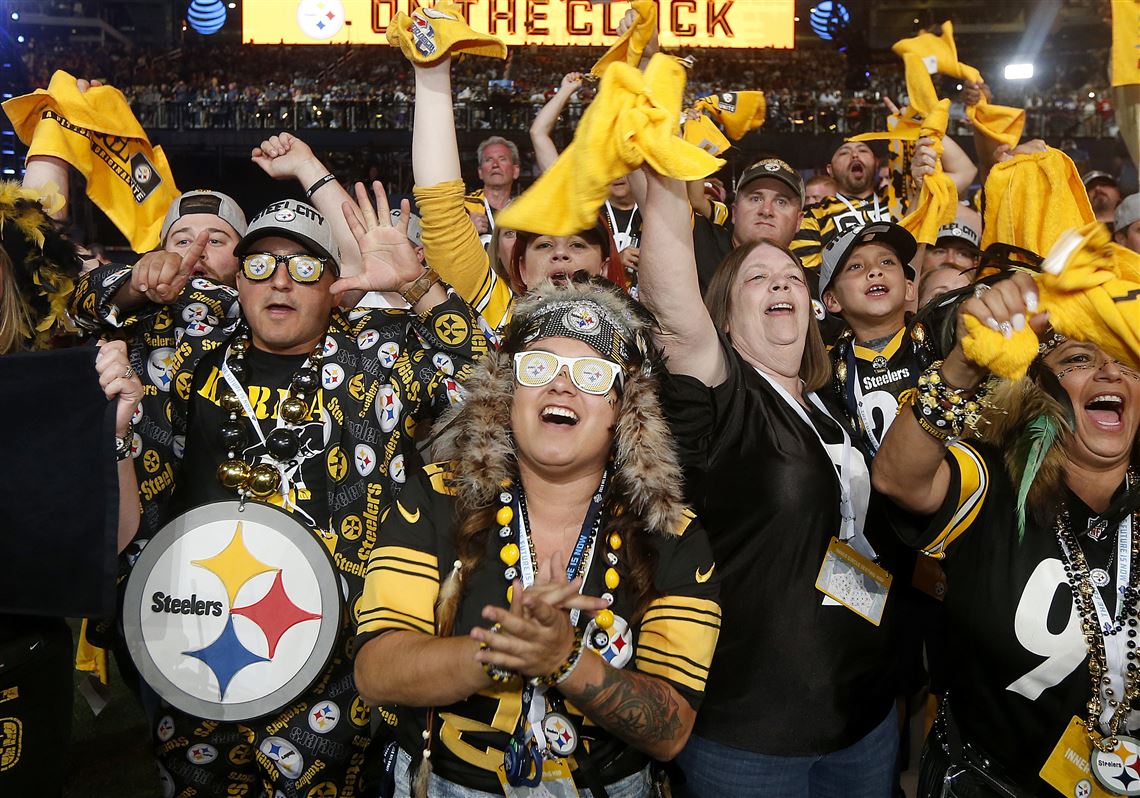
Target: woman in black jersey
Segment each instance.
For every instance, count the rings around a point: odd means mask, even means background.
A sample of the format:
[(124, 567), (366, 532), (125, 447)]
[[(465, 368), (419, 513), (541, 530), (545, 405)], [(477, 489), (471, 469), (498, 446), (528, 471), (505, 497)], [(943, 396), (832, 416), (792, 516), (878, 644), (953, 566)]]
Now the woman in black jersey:
[(775, 243), (761, 242), (736, 248), (722, 263), (706, 293), (707, 310), (700, 302), (684, 185), (650, 174), (640, 271), (645, 302), (660, 319), (670, 374), (662, 400), (681, 450), (689, 497), (707, 527), (722, 579), (722, 633), (692, 738), (679, 760), (691, 796), (863, 796), (881, 798), (890, 794), (899, 733), (894, 704), (899, 596), (890, 590), (890, 570), (903, 552), (895, 537), (867, 511), (871, 508), (868, 466), (847, 429), (826, 410), (815, 392), (828, 381), (827, 359), (812, 311), (805, 271), (795, 256)]
[(1137, 624), (1140, 482), (1139, 477), (1140, 369), (1111, 359), (1097, 346), (1041, 332), (1046, 317), (1036, 316), (1037, 290), (1029, 276), (1020, 273), (988, 290), (980, 285), (958, 309), (958, 335), (961, 340), (967, 315), (1008, 333), (1029, 323), (1041, 338), (1039, 355), (1024, 380), (992, 383), (979, 438), (946, 443), (962, 434), (988, 373), (965, 357), (960, 343), (920, 379), (916, 401), (901, 410), (874, 462), (874, 484), (904, 508), (928, 522), (909, 542), (943, 561), (951, 586), (946, 599), (948, 693), (923, 757), (920, 796), (1004, 796), (1136, 794), (1140, 785), (1140, 718), (1132, 708), (1140, 694)]
[(466, 401), (444, 429), (445, 460), (413, 474), (385, 521), (370, 559), (359, 616), (356, 682), (370, 701), (400, 703), (395, 779), (396, 795), (466, 796), (542, 794), (641, 798), (650, 794), (649, 757), (671, 759), (688, 739), (719, 628), (718, 586), (707, 538), (679, 498), (680, 469), (656, 398), (658, 355), (649, 337), (647, 313), (612, 284), (597, 278), (560, 287), (545, 283), (517, 305), (501, 349), (464, 383)]

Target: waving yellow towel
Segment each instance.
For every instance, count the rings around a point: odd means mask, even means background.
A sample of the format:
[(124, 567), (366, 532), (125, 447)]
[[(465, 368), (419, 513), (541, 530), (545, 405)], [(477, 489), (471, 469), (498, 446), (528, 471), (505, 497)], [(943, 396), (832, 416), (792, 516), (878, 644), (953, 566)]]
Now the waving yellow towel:
[(746, 133), (763, 125), (766, 117), (766, 103), (763, 91), (729, 92), (698, 98), (693, 106), (695, 110), (707, 112), (722, 125), (726, 134), (734, 141), (739, 141)]
[(637, 16), (636, 21), (610, 48), (593, 66), (590, 74), (601, 79), (607, 67), (614, 63), (624, 63), (638, 68), (647, 46), (658, 26), (658, 9), (655, 0), (634, 0), (632, 7)]
[(694, 118), (686, 119), (682, 126), (682, 136), (684, 140), (715, 156), (720, 154), (731, 148), (732, 145), (712, 120), (702, 113)]
[(724, 162), (679, 137), (681, 101), (685, 80), (684, 70), (676, 58), (659, 53), (652, 58), (644, 74), (628, 64), (614, 63), (605, 72), (597, 95), (580, 120), (572, 142), (536, 183), (497, 215), (496, 222), (504, 227), (550, 235), (569, 235), (592, 227), (612, 181), (648, 163), (657, 173), (685, 181), (700, 179), (718, 170)]
[[(940, 37), (928, 32), (896, 42), (891, 49), (906, 61), (908, 88), (910, 84), (911, 63), (905, 59), (907, 55), (915, 55), (929, 74), (936, 72), (970, 82), (982, 82), (982, 76), (977, 69), (969, 65), (959, 62), (951, 22), (942, 22), (942, 33)], [(976, 128), (990, 138), (1013, 147), (1019, 142), (1025, 121), (1025, 111), (1021, 109), (991, 104), (983, 97), (978, 104), (967, 109), (967, 115)]]
[(983, 249), (995, 242), (1015, 245), (1039, 254), (1048, 253), (1063, 232), (1089, 223), (1095, 219), (1085, 190), (1073, 162), (1061, 151), (1049, 147), (1046, 152), (1020, 155), (994, 166), (990, 171), (984, 187), (985, 215), (981, 245)]
[(468, 26), (459, 7), (451, 2), (441, 2), (430, 8), (417, 8), (409, 15), (401, 11), (392, 18), (387, 29), (387, 39), (390, 45), (398, 47), (409, 60), (427, 66), (433, 65), (452, 55), (462, 53), (504, 59), (508, 51), (502, 41), (488, 34), (477, 32)]
[[(1113, 358), (1140, 369), (1140, 255), (1114, 243), (1103, 224), (1093, 221), (1078, 229), (1066, 231), (1059, 239), (1042, 265), (1043, 272), (1036, 277), (1040, 309), (1048, 312), (1053, 329), (1070, 338), (1094, 343)], [(968, 334), (963, 341), (964, 352), (970, 359), (1002, 377), (1020, 380), (1038, 353), (1038, 338), (1029, 327), (1015, 332), (1010, 340), (970, 316), (965, 316)]]
[(75, 77), (61, 70), (54, 73), (47, 89), (10, 99), (2, 105), (18, 136), (29, 148), (29, 156), (56, 156), (74, 166), (86, 179), (86, 193), (126, 237), (135, 251), (144, 252), (157, 246), (163, 219), (170, 205), (180, 195), (161, 147), (151, 145), (145, 131), (134, 116), (123, 94), (112, 86), (99, 86), (80, 93)]

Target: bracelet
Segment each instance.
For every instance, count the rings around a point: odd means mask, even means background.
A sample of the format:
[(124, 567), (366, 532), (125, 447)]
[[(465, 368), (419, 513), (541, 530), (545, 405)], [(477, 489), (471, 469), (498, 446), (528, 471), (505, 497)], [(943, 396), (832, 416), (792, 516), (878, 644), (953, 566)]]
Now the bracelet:
[(434, 285), (440, 281), (440, 275), (433, 269), (428, 267), (414, 282), (399, 292), (400, 294), (410, 306), (414, 306)]
[(547, 675), (534, 677), (529, 681), (534, 687), (550, 687), (559, 685), (569, 678), (579, 662), (584, 651), (582, 630), (576, 627), (573, 646), (567, 658), (557, 670)]
[(305, 196), (306, 200), (311, 200), (316, 191), (331, 181), (335, 180), (335, 176), (330, 172), (317, 180), (305, 191)]
[(904, 402), (910, 404), (921, 429), (947, 445), (962, 438), (967, 432), (976, 429), (980, 417), (981, 399), (985, 393), (985, 383), (973, 389), (959, 389), (949, 385), (942, 377), (940, 370), (943, 361), (936, 361), (920, 375), (914, 392), (906, 396)]
[[(520, 676), (515, 672), (494, 664), (488, 663), (481, 663), (486, 674), (496, 683), (506, 683), (516, 679)], [(491, 633), (497, 633), (501, 628), (501, 623), (495, 623), (490, 630)], [(490, 649), (486, 643), (480, 643), (480, 650), (483, 651)]]
[(125, 435), (115, 437), (115, 450), (116, 462), (121, 462), (126, 459), (131, 455), (133, 440), (133, 431), (129, 428)]

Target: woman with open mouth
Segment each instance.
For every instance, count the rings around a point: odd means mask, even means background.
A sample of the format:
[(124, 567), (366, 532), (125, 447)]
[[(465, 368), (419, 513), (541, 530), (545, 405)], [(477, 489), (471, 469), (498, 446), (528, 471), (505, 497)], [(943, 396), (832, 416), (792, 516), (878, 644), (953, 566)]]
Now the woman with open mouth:
[(720, 796), (881, 798), (891, 793), (899, 731), (894, 698), (900, 674), (898, 666), (901, 590), (891, 590), (892, 576), (906, 552), (894, 534), (872, 514), (868, 465), (841, 418), (827, 410), (816, 392), (828, 382), (829, 369), (803, 268), (796, 255), (770, 240), (739, 246), (721, 262), (701, 305), (685, 187), (650, 173), (639, 268), (641, 298), (660, 320), (671, 379), (666, 382), (663, 399), (686, 469), (688, 496), (707, 526), (721, 579), (722, 633), (692, 737), (678, 760), (686, 780), (684, 795), (716, 798)]
[(1140, 372), (1135, 364), (1118, 363), (1093, 344), (1063, 338), (1046, 329), (1047, 316), (1037, 314), (1037, 290), (1029, 275), (1018, 274), (989, 288), (980, 285), (958, 308), (958, 341), (965, 337), (964, 317), (971, 316), (996, 330), (1010, 331), (1030, 325), (1040, 337), (1039, 353), (1026, 378), (1015, 382), (988, 382), (989, 374), (965, 357), (961, 343), (922, 376), (910, 407), (903, 406), (874, 462), (874, 485), (926, 525), (909, 543), (942, 560), (952, 586), (946, 597), (948, 691), (923, 757), (919, 796), (988, 796), (1136, 794), (1140, 791), (1140, 718), (1132, 708), (1140, 693), (1137, 604), (1140, 597), (1138, 439), (1140, 424)]
[(398, 796), (576, 795), (642, 798), (651, 794), (650, 758), (670, 759), (684, 746), (696, 715), (719, 629), (718, 581), (707, 537), (680, 499), (682, 474), (656, 395), (660, 355), (650, 338), (650, 316), (612, 283), (596, 278), (557, 285), (547, 282), (518, 302), (502, 344), (464, 384), (466, 400), (441, 433), (445, 461), (427, 466), (410, 479), (384, 523), (370, 561), (359, 616), (356, 681), (369, 702), (398, 704), (398, 753), (390, 758)]

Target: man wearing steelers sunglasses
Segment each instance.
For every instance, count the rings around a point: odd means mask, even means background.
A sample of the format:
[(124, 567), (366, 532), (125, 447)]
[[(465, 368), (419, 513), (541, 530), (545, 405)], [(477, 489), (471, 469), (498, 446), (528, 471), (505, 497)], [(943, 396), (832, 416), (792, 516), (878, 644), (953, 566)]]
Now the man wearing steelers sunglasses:
[[(201, 253), (156, 253), (133, 269), (110, 265), (90, 272), (77, 288), (73, 311), (85, 327), (105, 333), (127, 330), (168, 305), (176, 343), (168, 364), (147, 364), (143, 390), (161, 396), (158, 380), (167, 380), (166, 424), (178, 456), (170, 462), (136, 468), (141, 503), (159, 508), (143, 514), (138, 538), (151, 538), (171, 520), (211, 502), (265, 502), (283, 508), (329, 550), (346, 604), (331, 657), (318, 679), (294, 699), (255, 718), (214, 723), (174, 706), (161, 706), (152, 717), (161, 776), (173, 794), (193, 785), (199, 796), (226, 796), (234, 787), (257, 784), (257, 792), (302, 794), (316, 773), (340, 790), (359, 780), (370, 714), (355, 688), (349, 646), (356, 626), (352, 610), (362, 593), (365, 568), (379, 527), (415, 458), (412, 437), (418, 422), (439, 415), (458, 395), (458, 384), (488, 347), (475, 313), (418, 262), (403, 225), (393, 228), (382, 186), (375, 182), (376, 208), (360, 183), (355, 200), (341, 209), (361, 251), (361, 266), (342, 273), (331, 222), (310, 205), (290, 199), (274, 202), (255, 217), (234, 250), (239, 262), (235, 290), (190, 272)], [(411, 310), (341, 309), (337, 301), (348, 292), (371, 290), (400, 292)], [(249, 649), (259, 658), (276, 661), (278, 652)], [(219, 606), (225, 614), (230, 608), (223, 591)]]

